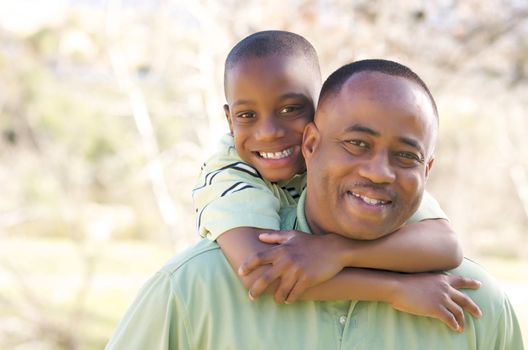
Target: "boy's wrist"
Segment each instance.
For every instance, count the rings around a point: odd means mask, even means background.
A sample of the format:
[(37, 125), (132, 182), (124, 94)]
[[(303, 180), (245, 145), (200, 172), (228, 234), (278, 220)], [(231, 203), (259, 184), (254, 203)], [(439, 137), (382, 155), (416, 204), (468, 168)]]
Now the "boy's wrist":
[(405, 287), (401, 277), (394, 273), (389, 277), (385, 278), (386, 282), (386, 286), (384, 296), (384, 302), (390, 305), (394, 305), (397, 301), (399, 297), (402, 293), (402, 288)]
[(330, 245), (335, 253), (335, 257), (337, 262), (342, 268), (349, 267), (354, 267), (354, 256), (355, 250), (354, 241), (352, 240), (336, 234), (328, 234), (324, 236), (328, 243), (326, 244)]
[(358, 246), (357, 241), (344, 237), (339, 235), (333, 234), (333, 241), (336, 246), (336, 255), (339, 262), (343, 268), (348, 267), (359, 267), (357, 259), (357, 254)]

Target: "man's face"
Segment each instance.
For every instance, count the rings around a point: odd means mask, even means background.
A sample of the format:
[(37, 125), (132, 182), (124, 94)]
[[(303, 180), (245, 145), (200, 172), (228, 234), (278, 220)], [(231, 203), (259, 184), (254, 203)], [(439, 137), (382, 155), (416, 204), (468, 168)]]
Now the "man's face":
[(229, 70), (226, 85), (227, 104), (224, 108), (239, 156), (246, 162), (252, 165), (269, 181), (286, 180), (306, 170), (301, 150), (302, 135), (305, 125), (313, 119), (315, 102), (320, 88), (320, 79), (303, 58), (272, 55), (259, 58), (251, 58), (242, 61)]
[(437, 126), (433, 108), (427, 94), (419, 85), (406, 79), (376, 72), (362, 72), (351, 76), (337, 95), (326, 97), (317, 111), (315, 122), (307, 127), (304, 137), (303, 152), (306, 160), (308, 177), (306, 215), (314, 233), (332, 232), (356, 239), (375, 239), (392, 232), (401, 226), (418, 208), (433, 159), (432, 155)]

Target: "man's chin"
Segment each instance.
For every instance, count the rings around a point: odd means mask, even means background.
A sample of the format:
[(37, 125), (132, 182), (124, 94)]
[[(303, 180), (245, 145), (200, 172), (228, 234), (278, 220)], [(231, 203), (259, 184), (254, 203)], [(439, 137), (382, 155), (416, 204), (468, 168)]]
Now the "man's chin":
[(352, 239), (361, 240), (373, 240), (378, 239), (387, 235), (395, 231), (397, 229), (390, 225), (370, 223), (363, 223), (359, 224), (354, 224), (348, 226), (354, 229), (348, 229), (344, 236)]

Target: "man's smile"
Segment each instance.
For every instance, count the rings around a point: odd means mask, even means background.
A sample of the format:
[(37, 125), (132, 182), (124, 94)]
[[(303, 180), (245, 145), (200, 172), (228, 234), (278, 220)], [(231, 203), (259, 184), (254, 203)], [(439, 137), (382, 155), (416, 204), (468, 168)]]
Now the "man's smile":
[(390, 204), (393, 202), (389, 200), (378, 199), (370, 197), (369, 196), (360, 194), (353, 191), (348, 193), (352, 194), (351, 195), (362, 200), (364, 202), (370, 205), (385, 205)]

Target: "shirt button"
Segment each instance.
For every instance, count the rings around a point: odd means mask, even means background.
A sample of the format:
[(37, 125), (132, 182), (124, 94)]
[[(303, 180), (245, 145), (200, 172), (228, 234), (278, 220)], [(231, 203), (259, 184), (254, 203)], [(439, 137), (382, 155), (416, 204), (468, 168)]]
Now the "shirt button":
[(343, 315), (344, 316), (340, 316), (339, 318), (339, 322), (341, 325), (345, 325), (346, 321), (347, 321), (347, 317)]

